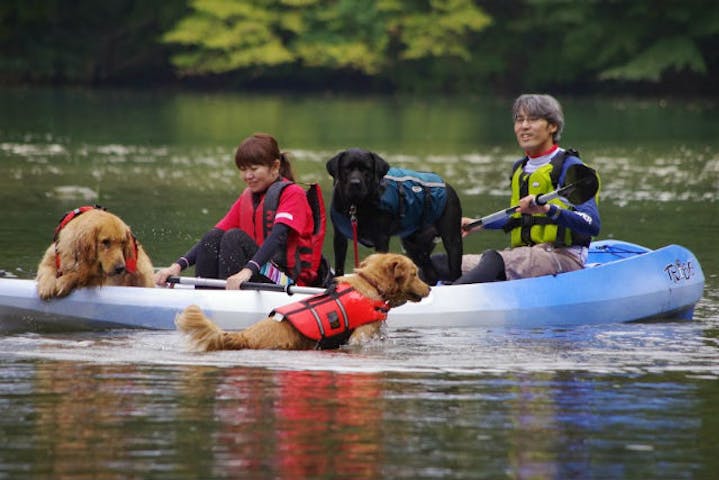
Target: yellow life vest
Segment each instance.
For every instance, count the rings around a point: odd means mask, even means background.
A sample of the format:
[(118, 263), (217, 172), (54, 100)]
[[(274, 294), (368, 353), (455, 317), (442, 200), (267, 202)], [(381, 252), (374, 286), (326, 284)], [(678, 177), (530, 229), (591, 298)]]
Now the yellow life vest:
[[(585, 244), (585, 238), (574, 239), (571, 230), (558, 225), (544, 214), (528, 215), (529, 214), (514, 213), (503, 229), (510, 234), (510, 247), (529, 246), (541, 243), (551, 243), (557, 246), (566, 246), (574, 244)], [(569, 156), (578, 156), (577, 152), (571, 149), (559, 153), (552, 158), (550, 162), (540, 167), (530, 174), (523, 171), (527, 160), (518, 163), (512, 175), (511, 182), (512, 193), (510, 201), (510, 205), (518, 205), (520, 199), (527, 195), (537, 195), (549, 193), (557, 188), (565, 160)], [(561, 209), (574, 209), (559, 197), (548, 202)]]

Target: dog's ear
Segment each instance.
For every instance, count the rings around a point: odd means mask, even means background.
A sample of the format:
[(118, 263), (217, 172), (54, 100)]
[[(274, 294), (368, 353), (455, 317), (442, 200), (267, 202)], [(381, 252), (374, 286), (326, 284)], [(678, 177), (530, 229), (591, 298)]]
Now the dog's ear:
[(391, 272), (398, 286), (404, 285), (407, 282), (409, 273), (407, 263), (401, 259), (396, 259), (391, 262)]
[(133, 237), (130, 229), (126, 227), (124, 236), (123, 247), (123, 257), (126, 259), (133, 256), (134, 254), (133, 241)]
[(372, 159), (374, 169), (374, 173), (375, 177), (378, 182), (387, 174), (390, 167), (388, 163), (380, 156), (374, 152), (370, 152), (370, 156)]
[(337, 154), (329, 160), (328, 160), (326, 164), (326, 168), (328, 172), (335, 180), (335, 181), (339, 178), (340, 166), (341, 161), (347, 151), (342, 151)]
[(67, 253), (71, 254), (75, 263), (82, 263), (90, 265), (96, 263), (98, 252), (98, 244), (99, 228), (93, 225), (86, 225), (82, 228), (71, 230), (67, 227), (68, 231), (64, 232), (69, 238)]

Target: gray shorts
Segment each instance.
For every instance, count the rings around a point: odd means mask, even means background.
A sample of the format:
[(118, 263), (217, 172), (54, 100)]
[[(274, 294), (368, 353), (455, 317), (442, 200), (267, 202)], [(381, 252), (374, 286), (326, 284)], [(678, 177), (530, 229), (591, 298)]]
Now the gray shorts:
[(483, 254), (464, 254), (462, 257), (462, 261), (461, 270), (463, 275), (467, 273), (476, 267), (479, 263)]
[(578, 270), (583, 268), (582, 262), (567, 248), (556, 248), (550, 244), (545, 243), (532, 246), (525, 246), (497, 251), (502, 257), (505, 264), (505, 272), (508, 280), (556, 274)]

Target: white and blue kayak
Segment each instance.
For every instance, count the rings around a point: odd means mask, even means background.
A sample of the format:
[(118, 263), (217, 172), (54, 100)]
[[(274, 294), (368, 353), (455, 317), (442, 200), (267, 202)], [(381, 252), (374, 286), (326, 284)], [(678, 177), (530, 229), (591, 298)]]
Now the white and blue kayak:
[[(495, 327), (500, 326), (526, 328), (553, 326), (561, 327), (650, 320), (692, 320), (695, 305), (703, 295), (704, 275), (696, 257), (684, 247), (671, 245), (653, 250), (631, 243), (614, 240), (603, 240), (592, 243), (587, 268), (572, 273), (503, 282), (433, 287), (430, 295), (419, 303), (408, 303), (389, 312), (388, 328), (457, 327)], [(34, 280), (0, 278), (0, 333), (99, 330), (117, 328), (174, 329), (174, 317), (188, 305), (196, 304), (223, 329), (233, 330), (244, 328), (265, 316), (274, 308), (307, 297), (309, 293), (288, 294), (282, 291), (252, 290), (233, 291), (212, 289), (176, 288), (99, 287), (79, 289), (65, 298), (43, 301), (37, 296)]]

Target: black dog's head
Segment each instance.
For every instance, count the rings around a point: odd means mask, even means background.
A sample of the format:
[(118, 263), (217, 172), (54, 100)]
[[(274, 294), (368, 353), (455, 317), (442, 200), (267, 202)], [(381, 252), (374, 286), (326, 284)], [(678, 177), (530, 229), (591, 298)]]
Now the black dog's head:
[(352, 148), (339, 153), (328, 161), (326, 165), (328, 173), (333, 177), (335, 190), (346, 202), (357, 204), (361, 203), (376, 192), (382, 179), (387, 173), (390, 165), (376, 153), (356, 148)]

